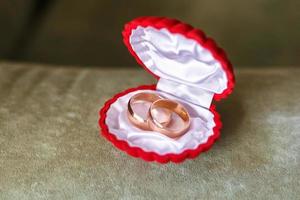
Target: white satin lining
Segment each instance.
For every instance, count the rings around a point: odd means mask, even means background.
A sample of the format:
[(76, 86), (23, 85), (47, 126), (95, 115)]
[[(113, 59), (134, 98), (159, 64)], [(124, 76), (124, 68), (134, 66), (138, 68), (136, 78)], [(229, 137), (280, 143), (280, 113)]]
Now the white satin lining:
[[(146, 90), (140, 90), (133, 92), (129, 93), (121, 97), (115, 102), (111, 105), (107, 113), (106, 123), (108, 127), (110, 133), (114, 134), (118, 139), (126, 141), (131, 147), (139, 147), (148, 152), (155, 152), (161, 155), (169, 153), (173, 153), (178, 154), (183, 152), (184, 150), (197, 148), (201, 144), (206, 143), (208, 139), (213, 133), (213, 128), (215, 125), (213, 118), (214, 116), (208, 109), (183, 101), (179, 98), (173, 96), (160, 91)], [(146, 131), (139, 129), (134, 126), (129, 122), (126, 114), (127, 110), (127, 104), (129, 99), (135, 94), (141, 92), (148, 92), (157, 93), (166, 98), (172, 99), (177, 101), (184, 105), (188, 111), (191, 117), (191, 125), (189, 130), (183, 136), (176, 140), (170, 138), (157, 132), (150, 131)]]
[(156, 87), (158, 91), (159, 90), (172, 95), (179, 97), (184, 100), (203, 107), (208, 108), (210, 107), (214, 94), (214, 93), (207, 91), (203, 89), (185, 85), (177, 82), (166, 79), (161, 78), (158, 82)]
[[(181, 90), (176, 93), (179, 97), (183, 96), (186, 100), (209, 108), (214, 93), (222, 93), (227, 87), (227, 76), (221, 65), (212, 55), (210, 51), (204, 48), (194, 40), (187, 38), (180, 34), (175, 34), (171, 33), (165, 28), (159, 30), (152, 27), (143, 27), (139, 26), (131, 32), (130, 43), (137, 55), (149, 70), (164, 80), (170, 80), (158, 84), (162, 90), (165, 88), (170, 88), (168, 86), (164, 87), (163, 84), (171, 81), (176, 82), (178, 86), (182, 85), (186, 88), (190, 86), (192, 90)], [(194, 92), (195, 94), (201, 94), (196, 102)]]

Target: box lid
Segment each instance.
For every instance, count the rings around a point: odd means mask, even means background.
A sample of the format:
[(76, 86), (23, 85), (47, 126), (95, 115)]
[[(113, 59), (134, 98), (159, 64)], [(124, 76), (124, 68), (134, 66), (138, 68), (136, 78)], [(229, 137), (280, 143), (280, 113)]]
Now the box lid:
[(193, 103), (201, 105), (209, 108), (212, 99), (219, 100), (226, 97), (231, 93), (234, 86), (234, 76), (232, 67), (224, 51), (216, 45), (213, 39), (206, 37), (202, 31), (177, 20), (163, 17), (151, 17), (147, 16), (134, 19), (125, 25), (123, 32), (123, 40), (128, 49), (140, 65), (142, 66), (159, 80), (157, 88), (169, 93), (173, 93), (178, 96), (182, 96)]

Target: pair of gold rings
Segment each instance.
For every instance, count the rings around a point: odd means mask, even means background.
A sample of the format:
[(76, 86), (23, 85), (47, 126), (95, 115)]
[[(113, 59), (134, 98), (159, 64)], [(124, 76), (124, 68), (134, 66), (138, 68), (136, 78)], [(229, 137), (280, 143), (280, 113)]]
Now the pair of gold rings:
[[(189, 114), (185, 108), (179, 103), (175, 101), (163, 98), (160, 96), (153, 93), (148, 93), (144, 92), (133, 95), (128, 102), (128, 110), (127, 114), (130, 122), (137, 127), (144, 130), (149, 130), (159, 132), (167, 136), (172, 138), (176, 138), (184, 134), (188, 129), (190, 125), (190, 118)], [(133, 106), (138, 103), (151, 104), (145, 116), (139, 113), (134, 111)], [(182, 119), (179, 122), (178, 119)]]

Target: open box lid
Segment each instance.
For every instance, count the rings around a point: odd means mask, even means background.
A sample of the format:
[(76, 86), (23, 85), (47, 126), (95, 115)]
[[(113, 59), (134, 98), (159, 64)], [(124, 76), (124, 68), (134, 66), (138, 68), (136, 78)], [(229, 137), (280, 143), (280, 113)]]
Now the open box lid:
[(178, 96), (203, 107), (209, 108), (213, 99), (218, 100), (226, 97), (231, 93), (234, 86), (234, 76), (232, 67), (223, 50), (217, 46), (211, 38), (207, 38), (203, 32), (177, 20), (160, 17), (140, 17), (126, 24), (123, 33), (123, 39), (125, 44), (138, 63), (144, 67), (149, 72), (159, 79), (156, 89)]

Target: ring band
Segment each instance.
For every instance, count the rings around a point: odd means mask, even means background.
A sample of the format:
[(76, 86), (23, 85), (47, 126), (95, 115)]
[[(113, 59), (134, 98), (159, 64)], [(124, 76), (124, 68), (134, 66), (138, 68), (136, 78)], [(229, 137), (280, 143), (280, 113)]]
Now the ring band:
[[(145, 119), (141, 116), (134, 112), (133, 108), (133, 104), (138, 102), (140, 101), (152, 103), (163, 98), (161, 96), (152, 93), (148, 93), (144, 92), (145, 93), (139, 93), (132, 96), (128, 102), (128, 109), (127, 114), (128, 118), (132, 124), (133, 124), (137, 127), (144, 130), (151, 130), (151, 128), (149, 126), (148, 119)], [(166, 113), (169, 114), (166, 122), (163, 122), (159, 124), (162, 126), (166, 125), (170, 122), (171, 118), (171, 113)]]
[[(167, 136), (172, 138), (176, 138), (182, 135), (186, 132), (190, 125), (190, 117), (186, 109), (179, 103), (178, 102), (166, 99), (159, 99), (154, 102), (151, 105), (148, 113), (149, 117), (148, 124), (149, 122), (149, 127), (154, 131), (160, 132), (161, 133)], [(174, 131), (169, 128), (165, 126), (163, 126), (157, 121), (153, 115), (153, 111), (157, 108), (164, 108), (171, 111), (175, 113), (181, 118), (183, 122), (183, 126), (178, 130)]]

